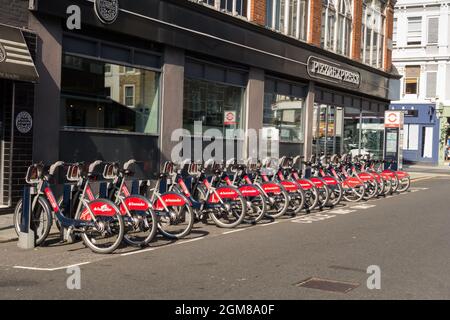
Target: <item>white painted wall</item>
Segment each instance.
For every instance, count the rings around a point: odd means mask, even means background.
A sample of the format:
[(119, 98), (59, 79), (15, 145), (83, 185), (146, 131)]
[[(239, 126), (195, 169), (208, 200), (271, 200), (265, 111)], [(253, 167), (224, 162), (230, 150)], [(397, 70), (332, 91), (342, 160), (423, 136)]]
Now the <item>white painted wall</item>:
[[(394, 18), (397, 18), (397, 42), (394, 47), (393, 56), (393, 63), (396, 67), (401, 75), (404, 75), (405, 70), (405, 66), (421, 66), (419, 89), (419, 95), (404, 95), (404, 79), (401, 80), (400, 91), (400, 98), (399, 102), (419, 103), (435, 101), (426, 97), (426, 72), (435, 68), (438, 70), (437, 77), (437, 92), (436, 97), (446, 105), (450, 106), (450, 26), (449, 21), (450, 9), (450, 1), (438, 0), (400, 0), (396, 3)], [(407, 45), (408, 27), (408, 17), (417, 17), (422, 16), (422, 43), (419, 45)], [(428, 17), (439, 17), (438, 45), (428, 45), (427, 41), (428, 27)]]

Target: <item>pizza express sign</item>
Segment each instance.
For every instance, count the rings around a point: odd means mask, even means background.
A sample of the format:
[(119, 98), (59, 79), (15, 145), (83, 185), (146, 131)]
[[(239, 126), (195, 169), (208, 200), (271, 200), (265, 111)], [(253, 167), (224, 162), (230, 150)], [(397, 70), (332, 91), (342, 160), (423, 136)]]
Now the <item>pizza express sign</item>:
[(311, 56), (308, 60), (307, 67), (308, 73), (311, 77), (333, 82), (338, 83), (349, 85), (356, 87), (360, 87), (360, 73), (341, 67), (339, 64), (319, 58)]

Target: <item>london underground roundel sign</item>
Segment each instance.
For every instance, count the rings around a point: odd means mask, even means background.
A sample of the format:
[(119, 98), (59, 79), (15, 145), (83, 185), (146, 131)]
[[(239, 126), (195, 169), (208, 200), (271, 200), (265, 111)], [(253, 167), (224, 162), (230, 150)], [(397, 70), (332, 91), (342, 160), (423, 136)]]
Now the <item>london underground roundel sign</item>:
[(402, 124), (402, 116), (401, 111), (386, 111), (385, 114), (385, 127), (388, 128), (400, 128)]

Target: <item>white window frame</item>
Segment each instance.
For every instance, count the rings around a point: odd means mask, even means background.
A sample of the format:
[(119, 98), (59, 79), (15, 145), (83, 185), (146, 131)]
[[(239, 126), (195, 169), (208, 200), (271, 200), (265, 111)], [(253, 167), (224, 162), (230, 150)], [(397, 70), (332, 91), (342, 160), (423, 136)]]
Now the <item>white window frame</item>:
[[(309, 4), (311, 0), (288, 0), (284, 0), (285, 5), (284, 10), (284, 25), (281, 25), (280, 20), (281, 16), (281, 0), (272, 0), (271, 17), (271, 25), (266, 26), (271, 29), (293, 37), (300, 40), (305, 41), (307, 37), (309, 25), (308, 23), (309, 19)], [(297, 8), (296, 13), (297, 17), (296, 22), (296, 35), (289, 35), (291, 29), (289, 15), (290, 17), (290, 8), (291, 2), (297, 2)], [(302, 20), (301, 3), (302, 1), (306, 1), (306, 14), (305, 21)], [(277, 17), (277, 10), (278, 4), (280, 7), (280, 15)], [(304, 26), (307, 30), (302, 30)], [(280, 26), (277, 28), (277, 24)], [(304, 35), (304, 37), (300, 36)]]
[[(426, 18), (427, 23), (426, 26), (426, 44), (429, 45), (438, 45), (439, 41), (439, 27), (440, 17), (438, 16), (430, 16)], [(429, 27), (430, 19), (437, 19), (438, 23), (438, 37), (436, 42), (430, 42), (429, 39)]]
[[(338, 53), (347, 56), (350, 54), (352, 37), (351, 38), (352, 30), (352, 16), (354, 1), (350, 0), (326, 0), (327, 3), (322, 5), (325, 7), (325, 14), (324, 21), (321, 22), (325, 24), (323, 39), (323, 45), (324, 49), (330, 50), (334, 52), (338, 52), (337, 48), (338, 44), (338, 39), (342, 39), (342, 45), (341, 49), (342, 53)], [(329, 19), (328, 20), (330, 9), (334, 12), (335, 16), (334, 27), (333, 42), (329, 48), (328, 41)], [(340, 15), (344, 20), (342, 31), (341, 29), (342, 34), (339, 35), (339, 19)], [(346, 13), (344, 15), (341, 11), (341, 4), (345, 4), (346, 9)], [(348, 23), (349, 27), (349, 34), (346, 33), (347, 27), (346, 29)]]
[[(136, 105), (136, 89), (134, 84), (128, 84), (124, 85), (124, 105), (128, 107), (135, 107)], [(127, 105), (127, 90), (128, 88), (132, 88), (133, 90), (133, 104), (131, 105)]]
[[(416, 15), (412, 16), (408, 16), (407, 19), (407, 31), (406, 42), (407, 46), (421, 46), (423, 43), (423, 24), (424, 20), (422, 16), (419, 16)], [(410, 21), (411, 19), (415, 19), (419, 20), (420, 18), (420, 41), (409, 41), (410, 39)]]
[[(381, 36), (385, 37), (385, 24), (386, 18), (383, 12), (377, 8), (376, 3), (380, 4), (380, 8), (382, 9), (381, 1), (377, 0), (372, 0), (369, 5), (363, 4), (365, 10), (362, 11), (366, 14), (362, 18), (362, 27), (365, 29), (362, 33), (363, 38), (361, 42), (362, 50), (362, 54), (361, 58), (363, 62), (374, 67), (379, 68), (383, 66), (384, 61), (383, 50), (381, 50), (381, 60), (380, 57), (380, 49), (383, 44), (384, 47), (384, 43), (381, 43)], [(367, 35), (368, 27), (370, 27), (370, 42), (369, 53), (366, 49)], [(374, 22), (376, 19), (376, 26), (371, 22), (367, 21), (367, 16), (370, 11), (370, 13)], [(374, 41), (374, 34), (377, 33), (378, 37), (376, 40), (376, 51), (373, 47)], [(367, 54), (369, 58), (369, 63), (366, 63)], [(376, 53), (375, 58), (373, 54), (374, 50)]]

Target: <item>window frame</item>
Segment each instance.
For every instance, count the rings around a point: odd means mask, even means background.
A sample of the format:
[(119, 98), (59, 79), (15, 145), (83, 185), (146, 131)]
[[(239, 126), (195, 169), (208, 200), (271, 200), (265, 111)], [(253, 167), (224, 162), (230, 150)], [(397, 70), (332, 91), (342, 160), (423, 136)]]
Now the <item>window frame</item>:
[[(386, 25), (385, 24), (386, 18), (384, 11), (383, 3), (379, 0), (370, 0), (363, 3), (362, 32), (361, 51), (361, 60), (366, 64), (376, 68), (382, 68), (384, 61), (384, 42)], [(369, 46), (367, 45), (368, 31), (370, 32)], [(372, 21), (367, 21), (369, 13)], [(376, 52), (375, 57), (374, 56), (373, 52)], [(377, 39), (374, 39), (375, 35)]]
[[(135, 108), (136, 106), (136, 88), (135, 84), (124, 84), (124, 105), (127, 107), (131, 108)], [(127, 103), (127, 99), (129, 98), (127, 95), (127, 89), (128, 89), (131, 88), (133, 89), (133, 93), (132, 100), (133, 98), (133, 103), (132, 105), (128, 105)]]
[[(270, 29), (301, 41), (306, 41), (307, 36), (309, 29), (309, 4), (310, 0), (273, 0), (265, 2), (268, 6), (266, 9), (266, 27)], [(291, 19), (290, 18), (294, 16), (290, 9), (295, 7), (295, 6), (290, 4), (296, 4), (295, 14), (296, 15), (295, 24), (295, 29), (293, 28)], [(305, 13), (302, 14), (302, 3), (305, 3)], [(295, 30), (295, 34), (292, 34), (291, 30)], [(283, 20), (283, 25), (280, 21)], [(283, 1), (283, 4), (280, 2)]]
[[(406, 45), (409, 46), (421, 46), (423, 43), (423, 20), (422, 16), (408, 16), (407, 19), (407, 30)], [(412, 20), (413, 19), (417, 19), (415, 20), (420, 21), (420, 29), (419, 27), (420, 33), (420, 40), (418, 41), (410, 41), (410, 20)]]
[[(102, 63), (126, 67), (127, 66), (132, 66), (137, 69), (153, 72), (157, 74), (158, 78), (156, 83), (158, 87), (156, 98), (158, 99), (158, 115), (156, 132), (149, 133), (141, 132), (126, 132), (119, 130), (111, 129), (93, 128), (70, 126), (65, 125), (60, 122), (60, 130), (70, 132), (84, 132), (89, 133), (110, 134), (127, 136), (143, 136), (160, 137), (161, 133), (162, 115), (162, 81), (163, 75), (162, 68), (153, 68), (148, 66), (136, 65), (132, 65), (119, 61), (109, 59), (105, 59), (82, 54), (63, 51), (61, 56), (67, 56), (82, 59), (86, 59)], [(70, 97), (70, 94), (63, 94), (60, 88), (60, 95)], [(61, 70), (62, 72), (64, 61), (61, 62)]]
[[(352, 39), (351, 35), (353, 31), (352, 27), (352, 23), (354, 0), (324, 0), (322, 7), (322, 24), (324, 32), (321, 33), (321, 45), (324, 49), (329, 50), (344, 56), (349, 56), (351, 51)], [(334, 16), (334, 24), (332, 32), (333, 34), (330, 33), (330, 28), (329, 24), (330, 12), (333, 12)], [(341, 10), (344, 5), (345, 10)], [(340, 22), (342, 22), (342, 26), (340, 26)], [(337, 48), (340, 44), (341, 48)]]
[[(439, 43), (439, 28), (440, 16), (429, 16), (425, 19), (427, 20), (426, 29), (427, 27), (426, 34), (426, 44), (429, 45), (438, 45)], [(430, 26), (430, 20), (432, 19), (437, 19), (437, 38), (435, 42), (430, 42), (429, 38), (430, 32), (429, 28)]]

